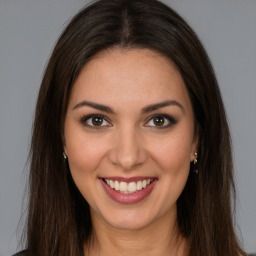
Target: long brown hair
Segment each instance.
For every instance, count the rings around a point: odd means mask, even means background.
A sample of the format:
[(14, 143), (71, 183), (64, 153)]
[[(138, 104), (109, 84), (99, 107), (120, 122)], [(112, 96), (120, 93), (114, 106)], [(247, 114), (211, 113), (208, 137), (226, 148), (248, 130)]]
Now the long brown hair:
[(71, 21), (58, 40), (51, 56), (43, 78), (37, 102), (31, 147), (30, 194), (27, 227), (27, 247), (29, 256), (75, 256), (83, 254), (82, 245), (84, 241), (88, 242), (92, 231), (89, 206), (76, 187), (69, 172), (68, 162), (63, 161), (63, 127), (70, 93), (82, 67), (100, 51), (116, 47), (123, 48), (147, 48), (165, 56), (174, 62), (182, 76), (190, 96), (194, 111), (196, 124), (200, 137), (198, 156), (198, 174), (194, 173), (192, 164), (190, 174), (186, 185), (177, 203), (178, 213), (178, 224), (180, 231), (187, 239), (190, 244), (190, 256), (232, 256), (245, 255), (239, 246), (234, 232), (232, 214), (232, 197), (235, 193), (232, 170), (232, 161), (229, 130), (219, 88), (211, 64), (203, 47), (196, 35), (186, 22), (174, 11), (159, 1), (153, 0), (100, 0), (80, 11)]

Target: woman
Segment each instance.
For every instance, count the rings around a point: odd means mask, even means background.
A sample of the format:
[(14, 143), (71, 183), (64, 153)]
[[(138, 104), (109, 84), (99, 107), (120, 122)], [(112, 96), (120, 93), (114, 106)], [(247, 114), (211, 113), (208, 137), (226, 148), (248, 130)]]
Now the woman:
[(45, 72), (37, 102), (31, 150), (30, 196), (27, 227), (27, 250), (24, 255), (142, 255), (193, 255), (226, 256), (245, 255), (239, 245), (233, 229), (230, 189), (234, 190), (229, 130), (219, 89), (209, 59), (196, 35), (180, 16), (159, 1), (151, 0), (100, 0), (84, 9), (74, 17), (56, 44)]

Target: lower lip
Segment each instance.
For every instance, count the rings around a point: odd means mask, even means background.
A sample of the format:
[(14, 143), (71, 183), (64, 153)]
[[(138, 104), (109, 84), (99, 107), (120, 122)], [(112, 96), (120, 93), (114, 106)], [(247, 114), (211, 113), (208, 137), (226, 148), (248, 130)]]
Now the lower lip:
[(153, 189), (157, 181), (158, 180), (155, 180), (145, 188), (141, 190), (131, 194), (126, 194), (120, 193), (120, 192), (113, 189), (109, 186), (101, 179), (100, 180), (100, 181), (109, 197), (115, 201), (119, 203), (127, 204), (131, 204), (139, 202), (146, 198), (148, 196), (149, 196)]

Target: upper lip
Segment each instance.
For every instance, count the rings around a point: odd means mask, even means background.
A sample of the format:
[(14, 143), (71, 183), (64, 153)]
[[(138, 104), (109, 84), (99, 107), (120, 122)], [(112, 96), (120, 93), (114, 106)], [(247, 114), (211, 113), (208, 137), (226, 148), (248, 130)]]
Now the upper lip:
[(135, 182), (143, 180), (154, 179), (156, 179), (156, 177), (150, 176), (142, 176), (128, 177), (112, 176), (106, 176), (104, 177), (98, 177), (101, 179), (115, 180), (121, 182), (121, 181), (129, 183), (130, 182)]

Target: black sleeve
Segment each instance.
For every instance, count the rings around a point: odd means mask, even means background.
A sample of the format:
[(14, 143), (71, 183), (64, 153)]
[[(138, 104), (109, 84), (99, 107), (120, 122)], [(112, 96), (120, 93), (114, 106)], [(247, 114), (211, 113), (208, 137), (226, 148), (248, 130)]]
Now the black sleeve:
[(19, 252), (13, 255), (14, 256), (26, 256), (27, 255), (26, 250)]

